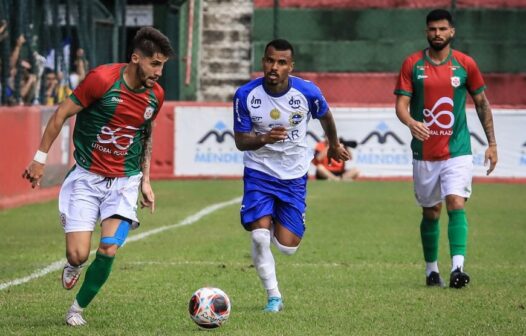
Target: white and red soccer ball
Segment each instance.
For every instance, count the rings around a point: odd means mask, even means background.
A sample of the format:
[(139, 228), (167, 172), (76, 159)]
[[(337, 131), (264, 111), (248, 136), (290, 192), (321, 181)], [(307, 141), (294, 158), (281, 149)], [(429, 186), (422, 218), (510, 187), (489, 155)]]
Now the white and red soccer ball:
[(189, 303), (189, 311), (191, 319), (201, 328), (210, 329), (216, 328), (222, 325), (228, 318), (230, 314), (231, 308), (230, 300), (226, 293), (220, 289), (211, 287), (205, 287), (199, 289), (193, 293)]

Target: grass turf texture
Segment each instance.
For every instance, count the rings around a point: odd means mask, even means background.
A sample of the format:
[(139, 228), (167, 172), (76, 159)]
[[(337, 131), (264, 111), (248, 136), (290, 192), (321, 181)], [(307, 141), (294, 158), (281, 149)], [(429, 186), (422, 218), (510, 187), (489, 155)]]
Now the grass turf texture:
[[(64, 315), (79, 288), (67, 292), (60, 287), (60, 271), (0, 291), (0, 335), (55, 335), (60, 334), (109, 335), (201, 335), (202, 331), (188, 317), (188, 300), (197, 288), (208, 285), (222, 288), (232, 300), (232, 311), (229, 321), (220, 328), (209, 332), (219, 335), (474, 335), (523, 335), (526, 329), (526, 260), (524, 256), (526, 236), (525, 185), (499, 184), (476, 184), (467, 208), (469, 235), (466, 269), (473, 279), (469, 286), (461, 290), (426, 287), (419, 233), (420, 210), (414, 203), (411, 182), (373, 182), (337, 183), (311, 181), (308, 187), (307, 232), (298, 253), (290, 258), (275, 251), (280, 288), (284, 296), (285, 310), (279, 314), (262, 314), (266, 298), (251, 262), (249, 236), (239, 225), (238, 203), (218, 210), (191, 225), (172, 229), (129, 244), (119, 251), (110, 279), (86, 311), (87, 327), (73, 328), (64, 325)], [(0, 284), (26, 276), (64, 257), (64, 237), (58, 219), (56, 202), (50, 202), (0, 212)], [(154, 183), (158, 208), (153, 216), (141, 210), (141, 228), (130, 236), (158, 227), (175, 224), (211, 204), (227, 201), (242, 194), (241, 181), (164, 181)], [(447, 213), (442, 213), (439, 264), (444, 280), (449, 281), (449, 260), (447, 240)], [(97, 229), (92, 246), (96, 247), (100, 234)]]

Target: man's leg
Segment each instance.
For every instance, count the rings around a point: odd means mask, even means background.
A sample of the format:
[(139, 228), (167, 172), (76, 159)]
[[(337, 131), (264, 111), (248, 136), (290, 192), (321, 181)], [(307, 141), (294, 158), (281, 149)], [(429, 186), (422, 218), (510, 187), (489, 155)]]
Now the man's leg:
[(264, 288), (267, 292), (267, 296), (270, 298), (277, 298), (281, 299), (281, 294), (278, 287), (275, 262), (270, 246), (271, 240), (271, 233), (270, 231), (272, 223), (271, 216), (264, 216), (251, 224), (252, 252), (252, 257), (254, 265)]
[(450, 253), (452, 260), (452, 265), (450, 281), (450, 287), (461, 288), (468, 284), (470, 280), (469, 274), (463, 272), (464, 268), (464, 260), (466, 253), (468, 228), (468, 224), (466, 214), (464, 209), (465, 203), (465, 198), (457, 195), (448, 195), (446, 198), (446, 203), (449, 217), (448, 234), (450, 249)]
[(426, 286), (438, 286), (443, 287), (444, 283), (439, 275), (438, 262), (439, 241), (440, 235), (440, 230), (439, 219), (442, 205), (440, 203), (432, 207), (423, 207), (423, 215), (420, 227), (421, 238), (424, 257), (426, 264)]
[(107, 280), (111, 272), (113, 262), (118, 248), (123, 245), (131, 227), (129, 221), (118, 218), (108, 218), (101, 223), (101, 240), (97, 251), (95, 260), (88, 267), (84, 281), (66, 317), (66, 322), (70, 325), (81, 325), (86, 323), (81, 314), (84, 308), (86, 308), (94, 298)]
[(79, 278), (82, 269), (89, 256), (92, 232), (90, 231), (82, 231), (80, 232), (69, 232), (65, 234), (66, 244), (66, 252), (67, 262), (63, 269), (62, 280), (63, 287), (68, 290), (72, 289), (76, 284)]

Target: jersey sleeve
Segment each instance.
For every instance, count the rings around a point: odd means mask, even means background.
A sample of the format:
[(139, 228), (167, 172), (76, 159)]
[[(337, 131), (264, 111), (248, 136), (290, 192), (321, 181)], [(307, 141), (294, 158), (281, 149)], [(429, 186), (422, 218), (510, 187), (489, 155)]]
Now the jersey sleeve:
[(318, 119), (322, 117), (326, 114), (329, 109), (329, 106), (327, 102), (320, 89), (316, 85), (312, 84), (309, 89), (309, 93), (308, 97), (309, 103), (309, 107), (313, 118)]
[(157, 100), (157, 108), (152, 118), (152, 120), (155, 120), (157, 117), (164, 103), (165, 97), (165, 93), (163, 89), (160, 85), (156, 85), (156, 87), (154, 87), (154, 93)]
[(403, 95), (411, 97), (413, 92), (412, 74), (413, 70), (413, 63), (409, 57), (403, 63), (398, 77), (396, 86), (394, 92), (395, 95)]
[(247, 133), (252, 131), (252, 124), (249, 112), (246, 105), (246, 101), (247, 95), (244, 90), (238, 89), (235, 94), (233, 101), (234, 115), (234, 131), (237, 132)]
[(76, 104), (80, 105), (85, 108), (92, 104), (96, 100), (100, 99), (109, 88), (107, 82), (99, 69), (100, 68), (96, 68), (88, 73), (88, 74), (85, 78), (73, 92), (70, 97)]
[(484, 91), (486, 87), (481, 73), (475, 61), (471, 57), (467, 57), (466, 61), (467, 75), (466, 87), (471, 95), (476, 95)]

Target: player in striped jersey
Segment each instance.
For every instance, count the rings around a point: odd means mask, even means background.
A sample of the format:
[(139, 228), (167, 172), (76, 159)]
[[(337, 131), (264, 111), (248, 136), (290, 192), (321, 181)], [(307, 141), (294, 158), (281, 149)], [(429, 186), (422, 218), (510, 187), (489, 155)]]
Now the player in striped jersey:
[(437, 262), (440, 230), (439, 221), (442, 205), (444, 198), (449, 217), (448, 234), (452, 264), (449, 286), (455, 288), (462, 288), (470, 281), (470, 277), (464, 271), (464, 259), (466, 252), (468, 225), (465, 210), (465, 203), (471, 193), (472, 172), (473, 168), (469, 130), (467, 126), (465, 107), (467, 94), (471, 95), (488, 142), (488, 147), (485, 153), (485, 164), (489, 162), (488, 175), (493, 171), (498, 160), (492, 113), (484, 91), (486, 87), (477, 65), (471, 57), (451, 48), (450, 44), (455, 34), (452, 17), (447, 10), (438, 9), (430, 12), (426, 19), (429, 48), (410, 55), (403, 63), (395, 91), (397, 116), (410, 130), (413, 137), (411, 145), (413, 153), (413, 174), (416, 199), (423, 209), (423, 216), (420, 226), (424, 257), (426, 264), (426, 285), (431, 286), (445, 286), (440, 276)]
[(68, 118), (77, 115), (73, 135), (75, 165), (68, 174), (61, 188), (59, 199), (59, 208), (61, 221), (65, 231), (67, 263), (63, 270), (62, 281), (64, 288), (71, 290), (79, 278), (81, 269), (89, 256), (91, 237), (97, 221), (101, 222), (101, 237), (95, 259), (88, 268), (82, 285), (72, 305), (66, 315), (66, 324), (76, 326), (86, 324), (82, 312), (94, 298), (109, 277), (116, 252), (124, 244), (130, 229), (138, 228), (139, 222), (136, 213), (139, 189), (142, 194), (141, 206), (150, 208), (152, 214), (155, 206), (155, 199), (149, 177), (152, 146), (152, 122), (158, 115), (164, 100), (164, 91), (157, 82), (162, 74), (164, 64), (174, 54), (169, 39), (156, 29), (147, 26), (138, 31), (133, 42), (133, 52), (129, 63), (102, 65), (92, 70), (67, 100), (62, 103), (49, 120), (36, 155), (23, 174), (33, 187), (38, 186), (43, 175), (47, 153)]

